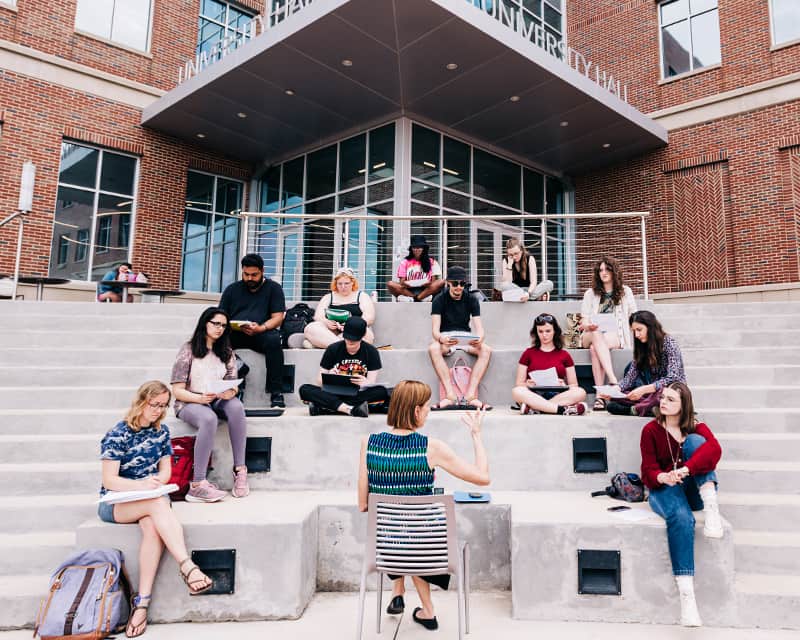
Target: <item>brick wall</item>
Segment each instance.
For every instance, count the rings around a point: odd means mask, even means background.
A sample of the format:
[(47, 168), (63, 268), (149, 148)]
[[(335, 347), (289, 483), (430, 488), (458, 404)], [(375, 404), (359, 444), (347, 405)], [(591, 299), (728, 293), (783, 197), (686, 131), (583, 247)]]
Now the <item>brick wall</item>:
[[(139, 126), (141, 114), (137, 109), (0, 70), (0, 110), (3, 114), (2, 134), (0, 138), (0, 212), (9, 213), (17, 207), (20, 167), (25, 160), (32, 160), (37, 166), (33, 211), (26, 221), (25, 243), (21, 268), (23, 273), (44, 274), (48, 271), (60, 157), (61, 143), (65, 137), (139, 155), (141, 159), (133, 256), (135, 267), (146, 269), (157, 287), (175, 287), (179, 285), (181, 260), (186, 174), (190, 167), (245, 180), (251, 175), (251, 167), (227, 160)], [(13, 223), (0, 229), (0, 273), (12, 270), (16, 248), (17, 226)]]

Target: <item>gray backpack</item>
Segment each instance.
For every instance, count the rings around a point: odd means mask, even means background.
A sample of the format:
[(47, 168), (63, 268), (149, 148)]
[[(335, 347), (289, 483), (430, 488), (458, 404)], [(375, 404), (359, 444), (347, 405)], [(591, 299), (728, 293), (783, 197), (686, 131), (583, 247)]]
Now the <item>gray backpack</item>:
[(125, 570), (123, 553), (116, 549), (90, 549), (75, 554), (59, 566), (51, 577), (49, 593), (41, 601), (34, 628), (34, 635), (44, 640), (56, 640), (60, 639), (101, 640), (123, 628), (127, 621), (131, 591), (129, 579)]

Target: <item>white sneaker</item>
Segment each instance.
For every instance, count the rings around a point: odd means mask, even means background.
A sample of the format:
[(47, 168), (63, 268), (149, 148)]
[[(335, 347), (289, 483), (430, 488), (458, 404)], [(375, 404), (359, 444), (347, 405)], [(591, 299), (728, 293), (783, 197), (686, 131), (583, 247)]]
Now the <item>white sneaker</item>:
[(686, 576), (683, 575), (675, 577), (679, 592), (681, 611), (680, 625), (687, 627), (701, 627), (702, 623), (696, 603), (693, 585), (693, 576)]
[(414, 302), (414, 300), (412, 297), (408, 296), (400, 295), (402, 296), (397, 296), (397, 301), (400, 302)]
[(704, 526), (703, 533), (705, 537), (709, 538), (718, 539), (724, 537), (724, 530), (718, 504), (716, 490), (712, 489), (711, 491), (705, 490), (700, 492), (704, 503)]

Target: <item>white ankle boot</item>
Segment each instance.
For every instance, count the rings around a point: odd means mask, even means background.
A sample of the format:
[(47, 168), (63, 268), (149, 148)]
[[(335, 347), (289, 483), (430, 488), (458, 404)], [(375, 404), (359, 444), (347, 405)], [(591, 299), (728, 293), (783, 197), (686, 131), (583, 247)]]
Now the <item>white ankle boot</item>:
[(712, 538), (722, 538), (724, 534), (722, 520), (720, 515), (716, 489), (713, 485), (709, 486), (704, 485), (700, 490), (700, 495), (703, 501), (704, 505), (705, 520), (703, 532), (705, 537)]
[(693, 576), (681, 575), (683, 576), (675, 576), (676, 582), (678, 587), (681, 607), (681, 625), (687, 627), (698, 627), (702, 626), (702, 621), (700, 617), (695, 598), (693, 583)]

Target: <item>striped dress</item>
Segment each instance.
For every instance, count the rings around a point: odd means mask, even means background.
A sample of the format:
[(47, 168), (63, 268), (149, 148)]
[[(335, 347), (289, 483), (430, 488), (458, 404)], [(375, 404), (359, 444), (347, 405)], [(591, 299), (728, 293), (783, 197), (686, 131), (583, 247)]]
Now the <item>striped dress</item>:
[(370, 435), (367, 445), (367, 465), (369, 492), (394, 495), (431, 495), (434, 483), (434, 470), (428, 466), (427, 455), (428, 437), (415, 432), (405, 436), (394, 435), (387, 431)]

